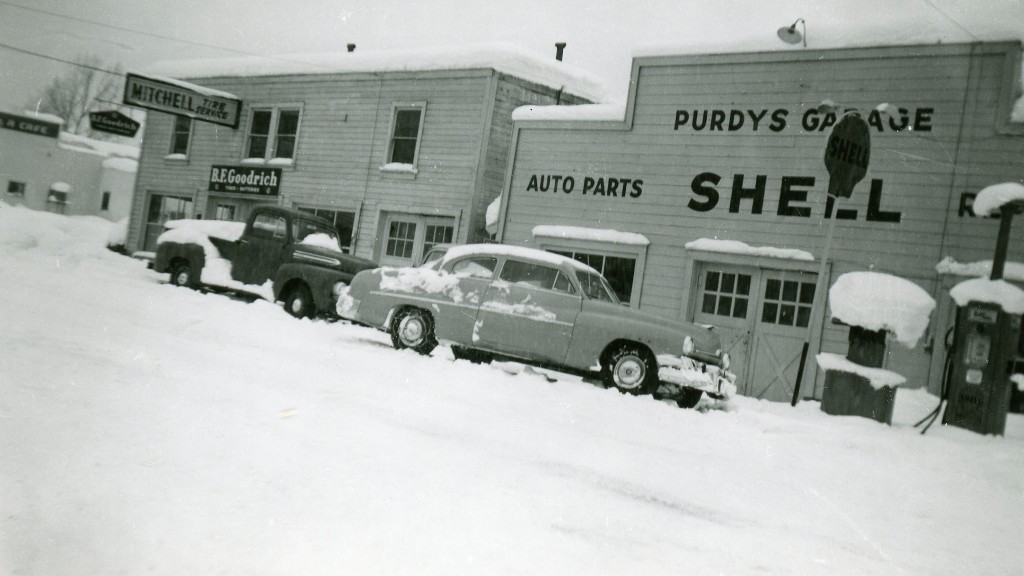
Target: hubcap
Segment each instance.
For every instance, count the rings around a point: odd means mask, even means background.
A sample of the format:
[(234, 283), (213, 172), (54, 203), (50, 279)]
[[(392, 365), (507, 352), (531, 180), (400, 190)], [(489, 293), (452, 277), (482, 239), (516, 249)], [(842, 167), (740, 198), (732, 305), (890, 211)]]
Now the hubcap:
[(297, 314), (301, 312), (304, 306), (303, 300), (300, 296), (293, 298), (292, 302), (291, 309), (294, 314)]
[(404, 344), (411, 347), (418, 345), (422, 340), (424, 332), (424, 327), (422, 322), (419, 317), (412, 315), (402, 319), (399, 328), (399, 335)]
[(185, 286), (188, 282), (189, 276), (189, 272), (184, 270), (180, 270), (175, 277), (175, 283), (180, 286)]
[(629, 389), (637, 388), (643, 382), (646, 372), (646, 368), (643, 362), (638, 358), (634, 356), (629, 356), (619, 360), (616, 365), (613, 373), (615, 382), (620, 388)]

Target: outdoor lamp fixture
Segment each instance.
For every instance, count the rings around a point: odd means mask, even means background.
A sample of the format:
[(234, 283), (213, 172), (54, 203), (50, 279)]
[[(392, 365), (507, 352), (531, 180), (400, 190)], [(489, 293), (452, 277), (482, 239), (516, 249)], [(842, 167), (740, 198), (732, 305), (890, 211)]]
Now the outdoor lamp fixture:
[[(803, 47), (807, 47), (806, 38), (806, 24), (804, 18), (798, 18), (791, 26), (779, 28), (777, 32), (778, 37), (784, 42), (788, 44), (795, 44), (802, 41)], [(801, 24), (803, 29), (803, 34), (802, 34), (796, 30), (797, 24)]]

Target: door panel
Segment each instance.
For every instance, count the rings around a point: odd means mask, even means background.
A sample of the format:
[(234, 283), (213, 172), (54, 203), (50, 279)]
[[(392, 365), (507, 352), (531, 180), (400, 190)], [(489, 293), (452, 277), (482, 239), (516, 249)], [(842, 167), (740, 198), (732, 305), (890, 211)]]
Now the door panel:
[(284, 217), (267, 214), (258, 214), (253, 221), (252, 228), (246, 238), (240, 241), (238, 251), (232, 270), (232, 278), (245, 284), (261, 285), (271, 278), (280, 263), (282, 250), (288, 239), (288, 222)]
[[(775, 401), (791, 401), (803, 344), (809, 337), (809, 324), (814, 300), (815, 274), (791, 271), (761, 270), (759, 300), (751, 351), (750, 368), (747, 372), (747, 382), (740, 392), (747, 396)], [(805, 374), (805, 378), (813, 378), (813, 374)]]
[(757, 307), (757, 287), (760, 277), (758, 268), (731, 266), (708, 263), (701, 266), (697, 290), (698, 297), (694, 322), (714, 326), (722, 341), (724, 352), (728, 352), (732, 360), (732, 369), (737, 375), (737, 385), (740, 393), (744, 393), (744, 386), (748, 379), (746, 373), (750, 369), (749, 356), (754, 327), (754, 311)]
[(143, 250), (148, 251), (155, 251), (157, 247), (157, 239), (164, 231), (164, 223), (169, 220), (185, 219), (192, 217), (192, 199), (187, 197), (179, 197), (156, 194), (151, 194), (149, 201), (144, 235)]

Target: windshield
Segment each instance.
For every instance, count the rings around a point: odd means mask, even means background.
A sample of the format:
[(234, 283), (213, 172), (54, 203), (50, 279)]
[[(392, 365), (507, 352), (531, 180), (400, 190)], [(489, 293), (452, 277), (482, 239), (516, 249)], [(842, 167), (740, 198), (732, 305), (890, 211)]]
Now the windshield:
[(341, 250), (336, 231), (332, 228), (315, 222), (304, 220), (295, 220), (293, 223), (293, 233), (295, 242), (331, 249), (340, 252)]
[(604, 301), (618, 304), (619, 302), (613, 291), (605, 278), (600, 275), (576, 269), (575, 273), (583, 291), (589, 299)]

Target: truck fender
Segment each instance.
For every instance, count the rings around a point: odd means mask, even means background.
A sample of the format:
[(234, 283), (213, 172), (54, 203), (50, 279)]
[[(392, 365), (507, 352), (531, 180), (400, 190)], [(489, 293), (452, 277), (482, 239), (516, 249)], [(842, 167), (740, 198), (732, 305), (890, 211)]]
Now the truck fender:
[(192, 267), (196, 278), (201, 277), (201, 272), (205, 265), (205, 251), (201, 245), (191, 243), (164, 242), (159, 244), (154, 262), (153, 269), (157, 272), (165, 273), (170, 272), (174, 265), (181, 259), (187, 260)]
[(283, 300), (287, 295), (287, 291), (298, 282), (304, 283), (310, 288), (317, 311), (332, 313), (336, 310), (336, 299), (333, 293), (333, 287), (338, 281), (347, 283), (351, 282), (354, 275), (310, 264), (292, 262), (281, 266), (274, 277), (273, 287), (275, 300)]

